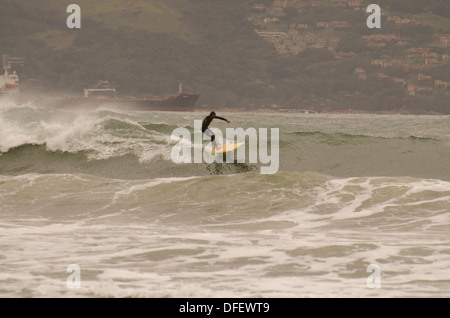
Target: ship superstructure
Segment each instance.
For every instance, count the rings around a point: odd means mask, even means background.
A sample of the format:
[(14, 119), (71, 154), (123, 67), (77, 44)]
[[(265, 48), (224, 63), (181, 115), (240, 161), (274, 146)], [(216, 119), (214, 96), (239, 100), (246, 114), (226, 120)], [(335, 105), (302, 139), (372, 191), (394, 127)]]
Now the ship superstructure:
[(7, 95), (9, 96), (14, 95), (18, 95), (19, 91), (19, 78), (15, 71), (11, 72), (12, 65), (18, 65), (23, 66), (24, 60), (20, 58), (7, 57), (9, 56), (3, 54), (3, 67), (4, 73), (0, 77), (0, 95), (4, 96)]

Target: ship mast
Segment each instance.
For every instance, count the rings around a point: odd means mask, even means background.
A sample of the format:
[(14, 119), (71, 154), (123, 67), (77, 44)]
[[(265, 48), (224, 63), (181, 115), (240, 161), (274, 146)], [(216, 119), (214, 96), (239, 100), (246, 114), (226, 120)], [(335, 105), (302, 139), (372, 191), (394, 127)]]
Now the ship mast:
[(5, 78), (8, 74), (8, 70), (10, 69), (10, 64), (5, 62), (7, 61), (7, 55), (4, 54), (2, 57), (3, 64), (4, 74)]

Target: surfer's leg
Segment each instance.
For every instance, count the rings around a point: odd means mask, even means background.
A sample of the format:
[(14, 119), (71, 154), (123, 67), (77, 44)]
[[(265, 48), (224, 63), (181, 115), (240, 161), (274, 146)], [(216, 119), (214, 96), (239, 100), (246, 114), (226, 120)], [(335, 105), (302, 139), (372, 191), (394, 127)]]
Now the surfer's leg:
[(217, 144), (215, 140), (215, 135), (213, 134), (211, 136), (211, 140), (212, 146), (214, 149), (217, 145)]
[(211, 138), (212, 147), (214, 148), (218, 145), (217, 144), (215, 140), (215, 136), (213, 132), (209, 129), (210, 128), (206, 129), (204, 133), (206, 133), (204, 134)]

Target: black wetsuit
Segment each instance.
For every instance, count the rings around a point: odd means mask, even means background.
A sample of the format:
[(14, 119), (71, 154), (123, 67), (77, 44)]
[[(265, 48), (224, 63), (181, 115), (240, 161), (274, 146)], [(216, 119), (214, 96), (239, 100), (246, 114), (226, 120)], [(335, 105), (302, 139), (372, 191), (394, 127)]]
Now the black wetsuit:
[(209, 115), (205, 117), (202, 123), (202, 132), (204, 133), (211, 138), (211, 142), (213, 147), (217, 147), (217, 143), (215, 141), (215, 136), (213, 132), (208, 128), (210, 124), (214, 118), (219, 119), (224, 121), (228, 121), (228, 120), (222, 117), (217, 116), (213, 117), (210, 115)]
[(211, 115), (209, 115), (205, 117), (202, 123), (202, 132), (204, 133), (207, 128), (208, 130), (208, 128), (210, 124), (214, 118), (218, 119), (225, 121), (227, 121), (228, 120), (222, 117), (216, 116), (213, 118)]

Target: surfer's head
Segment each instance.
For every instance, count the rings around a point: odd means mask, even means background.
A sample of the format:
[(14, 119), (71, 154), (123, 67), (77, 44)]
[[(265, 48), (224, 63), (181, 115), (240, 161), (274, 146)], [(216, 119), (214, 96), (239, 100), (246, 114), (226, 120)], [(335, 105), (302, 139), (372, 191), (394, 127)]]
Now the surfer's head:
[(216, 114), (213, 110), (210, 114), (210, 116), (214, 118), (216, 115)]

